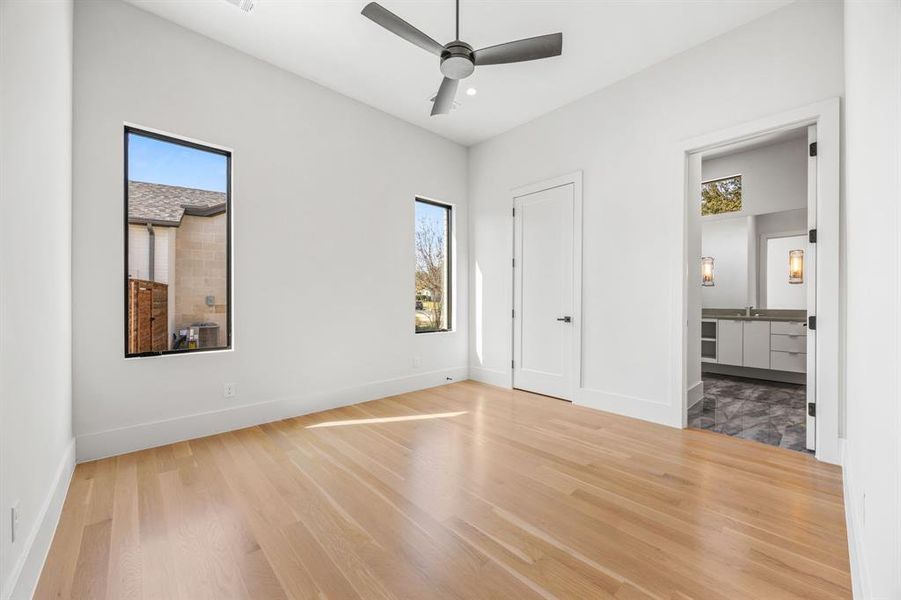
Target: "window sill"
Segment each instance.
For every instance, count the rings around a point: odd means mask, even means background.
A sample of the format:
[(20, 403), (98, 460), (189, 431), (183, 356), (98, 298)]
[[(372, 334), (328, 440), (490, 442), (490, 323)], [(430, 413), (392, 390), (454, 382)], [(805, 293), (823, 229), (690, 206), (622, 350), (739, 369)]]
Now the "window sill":
[(125, 361), (130, 361), (144, 359), (153, 359), (195, 355), (202, 355), (230, 353), (234, 351), (233, 347), (229, 348), (218, 348), (169, 351), (156, 353), (149, 353), (129, 355), (124, 356)]

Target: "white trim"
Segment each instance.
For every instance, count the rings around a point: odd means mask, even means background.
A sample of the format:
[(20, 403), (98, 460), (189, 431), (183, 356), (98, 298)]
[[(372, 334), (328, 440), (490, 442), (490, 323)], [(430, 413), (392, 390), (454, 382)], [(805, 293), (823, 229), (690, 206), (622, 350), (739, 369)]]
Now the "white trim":
[(851, 490), (855, 489), (852, 483), (853, 475), (849, 468), (852, 461), (847, 457), (848, 447), (844, 439), (840, 439), (840, 451), (843, 468), (843, 495), (845, 510), (848, 546), (853, 598), (867, 600), (872, 598), (870, 590), (868, 564), (866, 557), (866, 548), (862, 541), (863, 526), (859, 522), (860, 508)]
[(83, 462), (210, 435), (345, 406), (467, 379), (469, 369), (464, 366), (433, 371), (363, 384), (347, 388), (304, 394), (258, 403), (234, 407), (79, 435), (77, 439), (77, 461)]
[(704, 391), (704, 385), (703, 381), (699, 381), (689, 388), (687, 392), (687, 408), (690, 409), (703, 399)]
[(512, 389), (512, 371), (502, 371), (474, 366), (469, 366), (469, 379), (491, 385), (505, 388)]
[[(575, 401), (582, 387), (582, 295), (583, 229), (583, 171), (577, 170), (567, 174), (514, 188), (510, 190), (511, 206), (515, 209), (517, 198), (529, 195), (534, 193), (567, 185), (573, 185), (573, 255), (572, 259), (573, 281), (573, 304), (572, 377), (569, 400)], [(515, 358), (515, 333), (511, 338), (511, 356)], [(511, 302), (511, 308), (515, 308), (516, 301), (515, 282)], [(510, 257), (515, 257), (516, 237), (514, 233), (514, 244)], [(511, 367), (510, 386), (512, 387), (513, 376)]]
[(685, 383), (688, 331), (688, 287), (694, 259), (688, 256), (687, 218), (689, 207), (695, 204), (688, 185), (690, 157), (700, 153), (776, 132), (816, 124), (818, 137), (817, 202), (817, 218), (818, 240), (817, 254), (818, 276), (816, 280), (817, 302), (817, 354), (816, 383), (818, 406), (816, 456), (821, 461), (838, 464), (840, 460), (838, 444), (839, 406), (839, 241), (840, 147), (839, 98), (832, 98), (823, 101), (703, 135), (678, 143), (674, 150), (682, 157), (684, 182), (683, 217), (677, 235), (682, 251), (681, 264), (674, 270), (674, 289), (680, 292), (673, 295), (673, 315), (682, 315), (672, 320), (671, 350), (676, 368), (672, 378), (675, 407), (680, 413), (671, 416), (672, 424), (683, 423), (687, 409), (687, 388)]
[(36, 587), (54, 536), (75, 466), (76, 440), (72, 438), (66, 448), (60, 461), (51, 488), (46, 496), (34, 525), (23, 545), (23, 549), (6, 582), (0, 595), (3, 599), (24, 599), (32, 597)]
[(661, 406), (667, 406), (671, 403), (666, 399), (653, 399), (643, 398), (591, 388), (579, 388), (572, 404), (574, 404), (598, 410), (669, 426), (673, 426), (661, 412)]

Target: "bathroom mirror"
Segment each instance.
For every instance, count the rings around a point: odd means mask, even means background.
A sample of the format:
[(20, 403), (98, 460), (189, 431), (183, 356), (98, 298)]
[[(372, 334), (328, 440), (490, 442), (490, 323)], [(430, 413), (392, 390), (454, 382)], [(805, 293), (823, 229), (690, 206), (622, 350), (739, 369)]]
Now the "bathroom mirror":
[(704, 267), (712, 260), (712, 277), (708, 276), (702, 286), (702, 307), (726, 309), (749, 307), (771, 309), (806, 309), (806, 293), (807, 239), (806, 235), (807, 213), (806, 208), (752, 215), (722, 215), (702, 221), (702, 258), (698, 266), (700, 284)]
[(763, 237), (760, 247), (762, 268), (759, 294), (762, 300), (761, 306), (770, 309), (805, 309), (807, 300), (805, 264), (807, 251), (807, 235), (801, 234), (783, 236)]

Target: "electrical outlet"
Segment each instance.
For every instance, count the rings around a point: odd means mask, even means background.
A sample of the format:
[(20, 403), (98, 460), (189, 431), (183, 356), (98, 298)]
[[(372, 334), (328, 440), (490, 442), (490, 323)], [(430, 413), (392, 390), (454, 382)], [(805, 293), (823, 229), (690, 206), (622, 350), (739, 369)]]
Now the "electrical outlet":
[(412, 359), (412, 367), (415, 368), (419, 368), (421, 365), (421, 358), (418, 356), (414, 356)]
[(236, 383), (225, 383), (223, 390), (223, 398), (232, 398), (236, 397)]
[(10, 525), (11, 539), (11, 543), (15, 543), (17, 538), (19, 519), (19, 515), (18, 500), (11, 508), (10, 519), (11, 517)]

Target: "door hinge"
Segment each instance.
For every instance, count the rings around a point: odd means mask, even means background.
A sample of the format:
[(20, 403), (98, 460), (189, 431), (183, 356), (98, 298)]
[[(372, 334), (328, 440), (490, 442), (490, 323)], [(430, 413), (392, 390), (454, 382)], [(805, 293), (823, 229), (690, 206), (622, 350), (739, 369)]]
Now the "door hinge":
[(813, 142), (809, 144), (809, 156), (811, 157), (815, 157), (817, 156), (818, 148), (817, 142)]
[(512, 210), (512, 215), (515, 219), (515, 206)]
[(817, 321), (816, 320), (816, 316), (814, 315), (808, 317), (808, 330), (816, 330)]
[(511, 369), (515, 368), (515, 364), (514, 360), (511, 360)]
[(807, 408), (808, 406), (807, 415), (811, 417), (816, 417), (816, 403), (808, 403)]
[(813, 244), (817, 243), (817, 229), (813, 229), (809, 230), (809, 243)]
[(513, 258), (511, 264), (512, 268), (515, 268), (515, 258)]
[(515, 309), (511, 310), (511, 318), (514, 318), (515, 320)]

